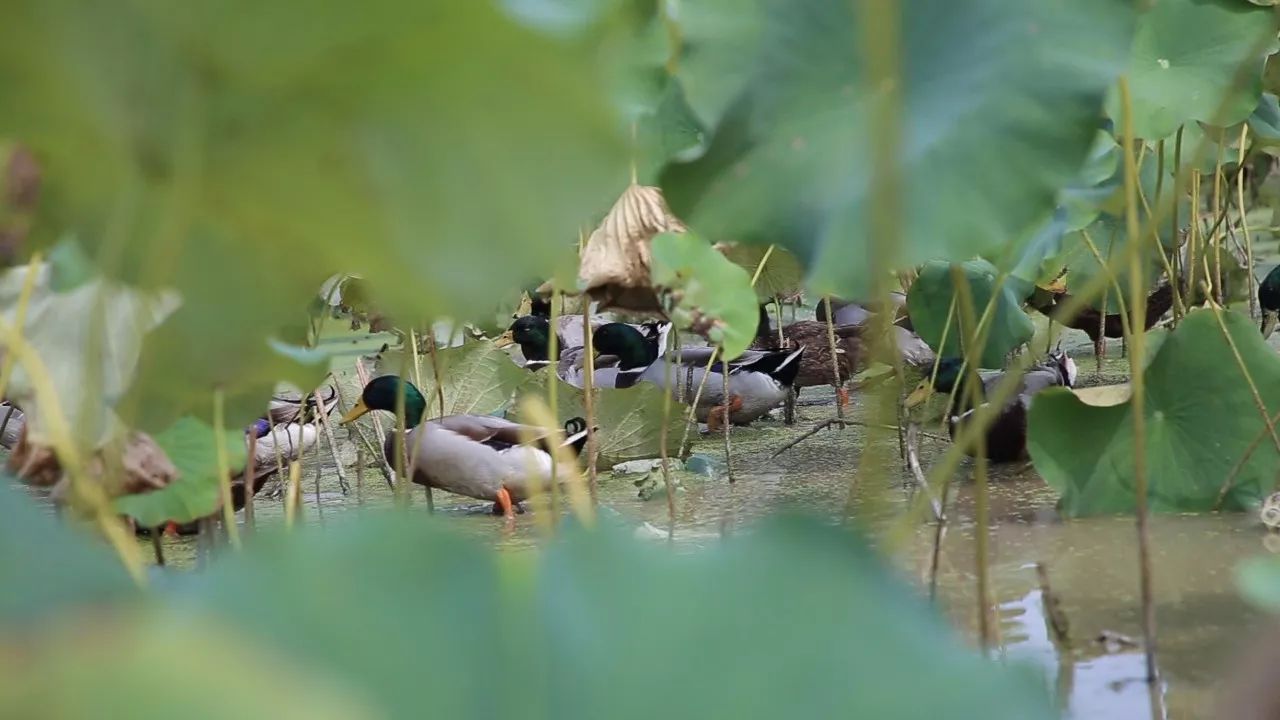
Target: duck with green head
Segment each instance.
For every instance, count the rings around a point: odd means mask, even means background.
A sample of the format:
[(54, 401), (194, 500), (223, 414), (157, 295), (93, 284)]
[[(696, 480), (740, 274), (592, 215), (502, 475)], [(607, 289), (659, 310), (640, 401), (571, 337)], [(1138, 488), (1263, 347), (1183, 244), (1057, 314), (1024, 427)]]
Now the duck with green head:
[[(414, 483), (481, 500), (492, 501), (505, 517), (513, 518), (515, 505), (528, 498), (536, 488), (547, 492), (554, 481), (562, 483), (575, 478), (575, 467), (556, 467), (553, 478), (552, 443), (559, 443), (577, 453), (586, 441), (586, 422), (581, 418), (571, 418), (565, 425), (566, 438), (556, 438), (540, 427), (520, 424), (496, 417), (480, 415), (451, 415), (423, 423), (427, 402), (417, 387), (397, 376), (387, 375), (372, 380), (364, 389), (358, 402), (341, 420), (347, 424), (373, 410), (395, 413), (399, 396), (403, 390), (409, 477)], [(387, 437), (384, 453), (389, 463), (395, 466), (395, 436), (393, 432)]]
[[(620, 323), (610, 323), (597, 329), (592, 337), (596, 351), (618, 357), (617, 367), (596, 376), (603, 387), (627, 388), (644, 381), (666, 388), (668, 375), (674, 384), (704, 387), (694, 414), (714, 431), (726, 420), (734, 424), (745, 425), (784, 403), (797, 374), (804, 348), (772, 352), (749, 352), (729, 363), (718, 362), (710, 367), (709, 375), (703, 383), (711, 348), (681, 349), (672, 368), (660, 355), (657, 343), (650, 343), (636, 328)], [(724, 372), (728, 373), (729, 395), (724, 394)]]
[[(1022, 377), (1019, 389), (1004, 405), (985, 433), (986, 455), (992, 462), (1009, 462), (1026, 459), (1027, 414), (1034, 395), (1045, 388), (1057, 386), (1073, 387), (1077, 376), (1077, 369), (1073, 360), (1064, 353), (1055, 351), (1045, 362), (1028, 368)], [(978, 406), (973, 405), (967, 385), (967, 376), (963, 374), (964, 361), (959, 358), (941, 358), (932, 383), (927, 376), (906, 399), (905, 406), (909, 410), (922, 405), (934, 392), (955, 393), (955, 411), (947, 409), (949, 435), (954, 439), (959, 428), (972, 419), (977, 407), (982, 405), (1004, 378), (1005, 371), (979, 370)]]

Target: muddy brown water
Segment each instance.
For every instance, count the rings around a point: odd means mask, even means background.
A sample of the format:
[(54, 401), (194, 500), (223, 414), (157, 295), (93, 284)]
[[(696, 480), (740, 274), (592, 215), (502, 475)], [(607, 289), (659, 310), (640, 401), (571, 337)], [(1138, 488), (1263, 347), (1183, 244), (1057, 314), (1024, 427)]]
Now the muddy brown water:
[[(1054, 510), (1055, 495), (1029, 467), (996, 466), (990, 485), (990, 572), (999, 658), (1039, 665), (1071, 719), (1146, 718), (1154, 698), (1158, 715), (1173, 718), (1212, 717), (1223, 682), (1234, 661), (1270, 619), (1243, 603), (1234, 586), (1233, 571), (1239, 560), (1266, 552), (1266, 532), (1254, 514), (1163, 515), (1151, 519), (1161, 684), (1153, 699), (1144, 680), (1144, 656), (1136, 647), (1110, 647), (1096, 640), (1103, 632), (1141, 639), (1135, 527), (1132, 518), (1065, 519)], [(862, 527), (925, 591), (935, 527), (916, 499), (898, 462), (895, 432), (857, 427), (822, 432), (773, 460), (769, 454), (834, 413), (830, 391), (807, 389), (795, 427), (770, 419), (733, 432), (735, 483), (682, 471), (673, 533), (678, 549), (711, 543), (780, 508), (797, 508)], [(962, 634), (976, 641), (974, 485), (967, 460), (956, 474), (937, 581), (939, 606)], [(321, 523), (337, 515), (390, 504), (393, 496), (376, 470), (368, 469), (360, 489), (342, 495), (327, 448), (304, 474), (301, 522)], [(485, 504), (436, 492), (436, 513), (461, 531), (517, 552), (536, 544), (541, 536), (533, 512), (520, 515), (509, 533)], [(663, 542), (668, 525), (667, 503), (661, 489), (649, 500), (640, 499), (632, 477), (616, 477), (606, 470), (600, 473), (599, 496), (602, 510), (635, 527), (637, 536)], [(1043, 562), (1070, 624), (1071, 650), (1055, 644), (1046, 621), (1034, 564)], [(1092, 356), (1080, 359), (1082, 381), (1095, 384), (1123, 381), (1127, 368), (1117, 341), (1100, 377), (1095, 374)], [(195, 564), (195, 541), (186, 538), (165, 541), (169, 559), (179, 565)], [(282, 502), (263, 493), (256, 502), (257, 524), (282, 523)], [(859, 476), (859, 464), (870, 442), (894, 460), (878, 472)], [(945, 439), (922, 438), (921, 456), (926, 468), (947, 448)], [(698, 439), (693, 452), (719, 460), (724, 456), (719, 436)], [(427, 513), (421, 490), (416, 487), (410, 512)], [(870, 412), (864, 398), (855, 396), (852, 418)], [(1069, 344), (1087, 353), (1081, 334)]]

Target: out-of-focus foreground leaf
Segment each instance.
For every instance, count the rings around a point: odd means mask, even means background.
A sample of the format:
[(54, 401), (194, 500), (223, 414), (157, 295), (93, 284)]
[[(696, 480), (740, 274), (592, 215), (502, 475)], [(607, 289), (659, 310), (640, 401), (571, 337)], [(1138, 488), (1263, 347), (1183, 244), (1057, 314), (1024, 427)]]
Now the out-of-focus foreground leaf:
[[(902, 246), (893, 249), (903, 264), (939, 258), (960, 260), (1019, 240), (1054, 209), (1056, 193), (1075, 179), (1093, 142), (1105, 94), (1128, 60), (1134, 12), (1128, 4), (1101, 0), (1009, 4), (997, 0), (900, 2), (902, 77)], [(714, 134), (706, 153), (695, 161), (670, 167), (661, 182), (674, 211), (698, 232), (715, 241), (779, 242), (809, 261), (810, 283), (817, 291), (859, 297), (869, 288), (871, 261), (867, 199), (872, 177), (872, 148), (885, 140), (872, 130), (871, 109), (879, 89), (869, 87), (859, 5), (818, 0), (764, 0), (754, 4), (711, 2), (681, 18), (683, 50), (677, 72), (690, 104)]]
[[(229, 0), (200, 0), (177, 9), (164, 2), (90, 3), (39, 0), (9, 4), (0, 28), (0, 134), (30, 146), (45, 170), (46, 190), (37, 227), (46, 234), (75, 230), (107, 276), (178, 289), (185, 302), (143, 380), (162, 389), (137, 401), (142, 407), (168, 397), (176, 415), (153, 417), (155, 430), (192, 408), (204, 410), (212, 387), (221, 386), (231, 399), (228, 421), (245, 422), (265, 402), (268, 385), (256, 368), (276, 364), (270, 341), (299, 320), (323, 280), (336, 272), (356, 272), (370, 281), (380, 306), (399, 319), (468, 311), (573, 251), (576, 229), (627, 182), (623, 136), (581, 39), (548, 35), (508, 14), (498, 3), (390, 0), (300, 8)], [(174, 397), (174, 388), (184, 383), (199, 390), (188, 397)], [(247, 376), (257, 398), (236, 393)]]
[[(573, 531), (537, 554), (503, 555), (420, 517), (385, 514), (344, 519), (291, 534), (259, 534), (245, 553), (224, 556), (211, 571), (154, 591), (156, 603), (119, 602), (95, 607), (91, 615), (63, 613), (57, 626), (0, 629), (0, 698), (37, 707), (81, 708), (79, 698), (95, 698), (111, 709), (133, 700), (131, 717), (169, 717), (175, 707), (200, 707), (204, 718), (243, 717), (243, 707), (277, 704), (287, 690), (298, 711), (324, 711), (381, 717), (420, 717), (426, 708), (439, 717), (654, 717), (675, 707), (684, 715), (765, 718), (790, 713), (888, 718), (970, 717), (1031, 719), (1055, 717), (1036, 674), (984, 660), (951, 636), (942, 620), (886, 569), (858, 537), (804, 520), (775, 521), (724, 543), (683, 554), (632, 539), (619, 530)], [(42, 548), (27, 553), (44, 568), (40, 575), (0, 564), (4, 587), (23, 587), (30, 597), (47, 597), (49, 588), (93, 590), (83, 569), (50, 562)], [(8, 508), (20, 515), (40, 512), (16, 497)], [(70, 534), (60, 536), (77, 555), (89, 555)], [(143, 681), (160, 684), (150, 691), (125, 692)], [(918, 687), (921, 676), (932, 678), (927, 693)], [(235, 698), (232, 706), (210, 697)]]

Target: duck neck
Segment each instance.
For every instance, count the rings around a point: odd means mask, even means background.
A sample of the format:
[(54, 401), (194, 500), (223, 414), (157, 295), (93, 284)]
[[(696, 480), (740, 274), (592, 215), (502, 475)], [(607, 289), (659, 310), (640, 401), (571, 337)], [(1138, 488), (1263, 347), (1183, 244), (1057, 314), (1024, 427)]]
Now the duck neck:
[[(416, 428), (421, 422), (426, 412), (426, 400), (416, 386), (406, 381), (404, 385), (405, 395), (404, 401), (405, 423), (406, 430)], [(394, 406), (391, 411), (395, 412)]]

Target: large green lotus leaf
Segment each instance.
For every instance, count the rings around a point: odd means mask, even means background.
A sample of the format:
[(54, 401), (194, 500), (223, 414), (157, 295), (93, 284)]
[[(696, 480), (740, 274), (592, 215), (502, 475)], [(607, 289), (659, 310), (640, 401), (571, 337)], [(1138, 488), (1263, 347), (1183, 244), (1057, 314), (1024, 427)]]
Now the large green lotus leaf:
[[(661, 389), (651, 383), (639, 383), (635, 387), (624, 389), (601, 388), (597, 390), (594, 408), (597, 433), (598, 466), (603, 467), (634, 460), (660, 457), (664, 395)], [(556, 379), (558, 422), (562, 423), (573, 417), (585, 417), (584, 392)], [(687, 406), (672, 401), (671, 418), (667, 425), (669, 456), (679, 455), (679, 444), (685, 436)], [(520, 389), (521, 395), (530, 394), (548, 399), (547, 379), (550, 373), (538, 371)], [(532, 421), (516, 412), (512, 418), (520, 421)]]
[[(1011, 3), (986, 0), (960, 3), (935, 0), (901, 2), (902, 114), (902, 173), (901, 246), (892, 248), (901, 262), (915, 264), (934, 257), (959, 260), (1015, 242), (1054, 209), (1057, 192), (1075, 179), (1095, 138), (1100, 105), (1127, 58), (1133, 12), (1127, 4), (1108, 1)], [(883, 140), (872, 131), (871, 114), (876, 90), (867, 86), (857, 5), (819, 0), (761, 0), (755, 3), (713, 3), (700, 10), (723, 21), (696, 34), (684, 15), (679, 16), (687, 46), (678, 71), (691, 105), (715, 133), (706, 154), (694, 162), (671, 166), (661, 182), (674, 211), (700, 233), (716, 241), (778, 242), (806, 259), (815, 291), (864, 296), (871, 276), (868, 199), (872, 183), (872, 148)]]
[[(1131, 86), (1133, 130), (1136, 136), (1152, 140), (1172, 135), (1179, 125), (1195, 120), (1225, 126), (1244, 120), (1256, 108), (1262, 88), (1261, 76), (1266, 57), (1274, 50), (1278, 16), (1270, 9), (1234, 0), (1159, 0), (1138, 18), (1128, 74)], [(1113, 91), (1107, 102), (1107, 113), (1119, 124), (1121, 113), (1118, 91)]]
[(653, 238), (651, 246), (651, 280), (654, 286), (667, 290), (675, 303), (672, 319), (682, 327), (689, 327), (721, 346), (726, 357), (735, 357), (747, 348), (755, 337), (759, 315), (756, 294), (752, 287), (749, 272), (725, 256), (704, 240), (690, 233), (664, 233)]
[(1063, 188), (1059, 194), (1060, 210), (1065, 213), (1065, 230), (1076, 230), (1093, 222), (1101, 211), (1101, 204), (1118, 191), (1122, 184), (1121, 152), (1111, 132), (1099, 129), (1083, 166), (1074, 182)]
[[(39, 226), (47, 233), (76, 230), (107, 275), (176, 287), (184, 296), (186, 336), (214, 335), (219, 342), (175, 342), (150, 371), (157, 383), (179, 377), (202, 394), (219, 385), (232, 397), (241, 378), (260, 404), (266, 401), (260, 376), (277, 374), (269, 340), (300, 319), (323, 279), (339, 271), (360, 273), (372, 284), (378, 304), (395, 317), (451, 314), (462, 317), (530, 274), (547, 276), (562, 256), (572, 256), (576, 229), (626, 182), (624, 131), (609, 107), (585, 43), (542, 33), (508, 15), (495, 1), (465, 2), (387, 0), (309, 8), (302, 22), (296, 8), (232, 0), (199, 0), (174, 13), (171, 4), (149, 0), (85, 5), (69, 0), (12, 3), (0, 28), (0, 135), (16, 137), (33, 148), (45, 168), (46, 190)], [(231, 403), (228, 419), (245, 421), (248, 401)], [(548, 167), (556, 168), (557, 181), (545, 182)]]
[(82, 533), (80, 528), (58, 522), (49, 503), (39, 504), (35, 497), (19, 488), (17, 479), (7, 476), (0, 479), (0, 585), (11, 590), (0, 594), (0, 626), (22, 627), (37, 618), (80, 605), (87, 605), (131, 596), (135, 587), (121, 564), (104, 545)]
[[(721, 247), (721, 251), (732, 261), (747, 271), (753, 277), (759, 267), (760, 273), (754, 287), (757, 298), (762, 302), (778, 297), (786, 298), (794, 296), (802, 290), (804, 278), (804, 268), (797, 257), (781, 246), (774, 246), (771, 253), (768, 246), (749, 244), (735, 244)], [(769, 256), (762, 269), (760, 262), (765, 259), (766, 252)]]
[(1255, 143), (1264, 146), (1275, 146), (1280, 145), (1280, 101), (1273, 93), (1263, 93), (1258, 106), (1247, 121)]
[[(457, 414), (491, 414), (508, 406), (515, 391), (527, 378), (528, 373), (513, 362), (507, 352), (486, 341), (479, 341), (437, 351), (437, 356), (442, 380), (444, 403), (444, 415)], [(418, 385), (428, 404), (428, 418), (441, 415), (434, 373), (429, 354), (423, 352), (419, 354), (419, 365), (414, 373), (412, 361), (408, 363), (408, 379)], [(378, 364), (379, 373), (401, 375), (402, 350), (393, 350), (382, 354)]]
[(655, 184), (663, 167), (673, 159), (686, 159), (697, 156), (705, 146), (707, 136), (697, 118), (689, 107), (679, 80), (673, 77), (665, 79), (665, 87), (651, 108), (646, 109), (638, 113), (635, 148), (638, 181), (643, 184)]
[[(947, 320), (955, 291), (949, 262), (931, 261), (923, 265), (907, 296), (908, 307), (915, 330), (940, 356), (962, 356), (960, 314), (962, 310), (958, 302), (947, 331)], [(987, 341), (980, 354), (980, 366), (985, 367), (1003, 367), (1007, 354), (1016, 347), (1029, 341), (1034, 334), (1034, 325), (1022, 308), (1022, 300), (1009, 285), (1007, 280), (997, 296), (987, 334)], [(976, 313), (980, 316), (993, 296), (998, 271), (989, 261), (978, 259), (959, 264), (971, 290)], [(940, 346), (944, 332), (946, 336), (946, 346)]]
[[(115, 501), (116, 510), (132, 517), (143, 527), (158, 527), (169, 521), (186, 523), (208, 515), (218, 509), (220, 502), (216, 443), (219, 437), (212, 427), (192, 417), (184, 417), (152, 438), (179, 472), (179, 477), (165, 488), (145, 493), (122, 496)], [(228, 454), (230, 471), (234, 475), (244, 468), (247, 453), (243, 431), (233, 430), (222, 433), (221, 439)]]
[(246, 707), (270, 709), (272, 717), (299, 720), (371, 719), (377, 717), (363, 699), (338, 685), (315, 684), (302, 659), (286, 659), (236, 629), (237, 621), (219, 621), (207, 616), (170, 613), (161, 607), (72, 619), (38, 632), (20, 652), (5, 653), (0, 643), (0, 703), (11, 717), (52, 718), (122, 717), (155, 720), (171, 717), (175, 708), (198, 708), (194, 715), (201, 718), (243, 718)]
[[(1280, 458), (1271, 446), (1252, 394), (1213, 315), (1214, 309), (1193, 311), (1165, 340), (1145, 371), (1146, 456), (1150, 507), (1159, 512), (1206, 511), (1215, 508), (1226, 481), (1254, 439), (1263, 433), (1263, 441), (1227, 488), (1221, 505), (1226, 510), (1245, 510), (1274, 489)], [(1029, 415), (1028, 449), (1038, 471), (1059, 494), (1062, 511), (1073, 516), (1131, 512), (1134, 506), (1132, 402), (1105, 407), (1089, 406), (1067, 390), (1050, 390), (1036, 396)], [(1280, 409), (1280, 360), (1261, 338), (1255, 325), (1242, 315), (1221, 310), (1221, 316), (1270, 414)]]
[[(774, 718), (790, 714), (879, 718), (975, 717), (1032, 719), (1054, 717), (1040, 676), (984, 659), (953, 637), (935, 613), (874, 557), (861, 539), (814, 522), (776, 522), (720, 543), (677, 554), (661, 544), (639, 542), (609, 527), (593, 533), (571, 530), (543, 551), (502, 558), (484, 542), (464, 542), (421, 518), (400, 514), (332, 522), (326, 531), (259, 538), (254, 551), (225, 559), (187, 595), (205, 611), (233, 620), (244, 633), (288, 659), (299, 658), (321, 685), (350, 688), (382, 717), (419, 717), (426, 697), (435, 716), (455, 718), (653, 718), (677, 708), (690, 717)], [(522, 692), (494, 692), (518, 680)], [(725, 694), (722, 680), (734, 677), (735, 692)], [(654, 602), (654, 598), (683, 598), (679, 603)], [(922, 675), (933, 679), (927, 688), (919, 687)], [(776, 623), (780, 611), (794, 620)]]

